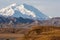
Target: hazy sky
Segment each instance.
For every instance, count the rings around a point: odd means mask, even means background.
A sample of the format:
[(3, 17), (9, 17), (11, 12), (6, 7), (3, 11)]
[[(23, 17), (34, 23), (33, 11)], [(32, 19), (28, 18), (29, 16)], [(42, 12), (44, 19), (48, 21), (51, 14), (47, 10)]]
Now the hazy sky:
[(14, 3), (21, 4), (25, 3), (33, 6), (38, 9), (45, 14), (49, 16), (55, 17), (56, 16), (60, 16), (60, 0), (0, 0), (0, 9)]

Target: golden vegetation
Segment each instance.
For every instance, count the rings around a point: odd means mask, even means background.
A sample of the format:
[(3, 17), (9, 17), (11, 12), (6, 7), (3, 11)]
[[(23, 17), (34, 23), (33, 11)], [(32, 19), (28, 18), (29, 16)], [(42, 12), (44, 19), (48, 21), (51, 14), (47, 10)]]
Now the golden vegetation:
[[(32, 26), (32, 27), (30, 27), (29, 29), (24, 29), (24, 28), (0, 28), (0, 34), (7, 34), (7, 35), (10, 34), (11, 36), (15, 36), (13, 34), (18, 35), (18, 37), (16, 37), (17, 38), (16, 40), (60, 40), (60, 27), (55, 27), (55, 26)], [(23, 36), (22, 38), (20, 36)], [(23, 34), (23, 35), (20, 34)], [(1, 38), (1, 35), (0, 35)], [(12, 34), (12, 35), (11, 34)]]
[(28, 32), (26, 35), (26, 40), (60, 40), (60, 27), (48, 26), (33, 26)]

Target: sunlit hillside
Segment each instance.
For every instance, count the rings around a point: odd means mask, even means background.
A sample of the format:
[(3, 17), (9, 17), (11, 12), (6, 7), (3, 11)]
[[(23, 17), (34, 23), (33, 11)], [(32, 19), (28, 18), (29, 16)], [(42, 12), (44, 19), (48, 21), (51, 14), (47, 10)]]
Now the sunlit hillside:
[(25, 29), (27, 28), (0, 28), (0, 39), (2, 39), (5, 40), (3, 39), (10, 40), (60, 40), (60, 27), (50, 26), (41, 26), (35, 25), (37, 26), (32, 26), (32, 27)]
[(27, 36), (27, 40), (60, 40), (60, 27), (50, 26), (33, 26), (35, 27), (31, 28), (26, 36)]

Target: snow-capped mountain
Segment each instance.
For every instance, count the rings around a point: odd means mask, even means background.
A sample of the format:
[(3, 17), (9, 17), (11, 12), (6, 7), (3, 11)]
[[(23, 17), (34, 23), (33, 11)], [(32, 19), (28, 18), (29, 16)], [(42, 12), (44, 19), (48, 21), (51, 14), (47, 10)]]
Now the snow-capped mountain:
[(36, 20), (45, 20), (49, 18), (49, 17), (44, 14), (34, 7), (30, 5), (26, 4), (18, 5), (15, 3), (11, 5), (1, 9), (0, 11), (0, 15), (7, 17), (11, 17), (9, 16), (14, 17), (19, 18), (19, 17), (31, 19)]

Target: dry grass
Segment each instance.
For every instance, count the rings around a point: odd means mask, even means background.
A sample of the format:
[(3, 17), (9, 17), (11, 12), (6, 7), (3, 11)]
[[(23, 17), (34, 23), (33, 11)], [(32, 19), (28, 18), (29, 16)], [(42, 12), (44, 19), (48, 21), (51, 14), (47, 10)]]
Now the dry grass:
[(33, 26), (28, 32), (26, 35), (26, 40), (60, 40), (60, 27), (48, 26)]
[[(2, 35), (0, 35), (0, 38), (5, 36), (3, 34), (5, 34), (6, 37), (9, 37), (10, 34), (10, 37), (12, 37), (15, 38), (16, 40), (60, 40), (60, 27), (55, 27), (55, 26), (32, 26), (30, 29), (21, 29), (22, 28), (14, 29), (14, 28), (9, 28), (7, 29), (7, 28), (4, 29), (4, 28), (0, 29), (0, 34), (2, 34)], [(23, 34), (22, 36), (21, 34)], [(17, 34), (18, 36), (16, 36)], [(2, 34), (2, 33), (4, 33)], [(15, 34), (15, 35), (14, 35)], [(2, 35), (3, 35), (3, 36)]]

